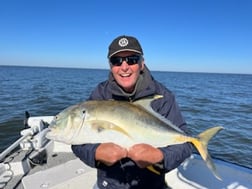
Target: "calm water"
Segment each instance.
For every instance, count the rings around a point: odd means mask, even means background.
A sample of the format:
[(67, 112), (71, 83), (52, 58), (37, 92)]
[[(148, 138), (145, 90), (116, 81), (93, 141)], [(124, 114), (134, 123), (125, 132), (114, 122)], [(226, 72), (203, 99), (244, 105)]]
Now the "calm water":
[[(251, 130), (252, 120), (252, 75), (224, 74), (190, 73), (162, 72), (153, 72), (154, 77), (175, 93), (177, 99), (192, 135), (196, 135), (201, 132), (210, 127), (220, 125), (226, 128), (210, 141), (209, 150), (212, 156), (252, 168), (252, 134)], [(32, 116), (54, 115), (70, 105), (77, 103), (86, 99), (97, 84), (97, 83), (106, 79), (108, 74), (107, 70), (74, 69), (52, 68), (18, 67), (12, 67), (0, 66), (0, 153), (13, 142), (20, 137), (19, 132), (23, 127), (24, 112), (29, 111)]]

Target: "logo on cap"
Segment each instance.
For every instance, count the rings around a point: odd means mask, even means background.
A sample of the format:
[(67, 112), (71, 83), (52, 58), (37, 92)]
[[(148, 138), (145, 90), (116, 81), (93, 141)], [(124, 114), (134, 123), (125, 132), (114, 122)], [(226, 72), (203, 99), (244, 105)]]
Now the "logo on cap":
[(121, 38), (118, 43), (120, 45), (118, 46), (124, 47), (128, 45), (128, 40), (125, 38)]

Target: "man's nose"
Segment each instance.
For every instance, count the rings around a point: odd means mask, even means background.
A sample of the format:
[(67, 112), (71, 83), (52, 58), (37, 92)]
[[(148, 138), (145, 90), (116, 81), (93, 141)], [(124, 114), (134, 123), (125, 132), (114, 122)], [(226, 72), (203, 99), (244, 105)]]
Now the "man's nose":
[(123, 60), (122, 64), (121, 65), (121, 69), (125, 70), (129, 68), (129, 66), (127, 62), (125, 61), (127, 60)]

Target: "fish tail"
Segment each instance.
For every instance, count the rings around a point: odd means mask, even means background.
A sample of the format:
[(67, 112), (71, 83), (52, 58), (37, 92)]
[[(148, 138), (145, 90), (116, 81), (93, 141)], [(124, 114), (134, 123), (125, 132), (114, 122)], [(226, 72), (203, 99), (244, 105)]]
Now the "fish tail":
[(223, 129), (223, 127), (218, 126), (216, 127), (215, 127), (208, 129), (205, 131), (199, 134), (197, 138), (193, 138), (191, 142), (192, 142), (197, 149), (203, 159), (206, 163), (206, 164), (211, 171), (212, 171), (214, 175), (217, 179), (222, 180), (218, 173), (210, 155), (209, 155), (207, 147), (208, 145), (208, 143), (212, 137), (214, 137), (219, 131)]

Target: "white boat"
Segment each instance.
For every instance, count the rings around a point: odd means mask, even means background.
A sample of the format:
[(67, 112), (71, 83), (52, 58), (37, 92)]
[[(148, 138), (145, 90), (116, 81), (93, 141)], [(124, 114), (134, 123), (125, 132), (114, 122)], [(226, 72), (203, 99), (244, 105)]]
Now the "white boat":
[[(87, 189), (92, 188), (96, 181), (96, 170), (87, 166), (77, 158), (73, 154), (69, 145), (48, 140), (45, 135), (48, 130), (47, 127), (53, 118), (53, 116), (44, 116), (40, 117), (28, 117), (26, 122), (27, 128), (21, 131), (21, 138), (14, 143), (0, 154), (0, 188), (17, 189), (78, 189), (83, 188)], [(169, 187), (177, 189), (204, 189), (208, 188), (215, 189), (247, 189), (252, 188), (252, 169), (223, 161), (214, 158), (214, 162), (221, 177), (222, 177), (222, 181), (216, 179), (209, 170), (199, 155), (194, 154), (189, 158), (176, 169), (166, 174), (166, 180)]]

